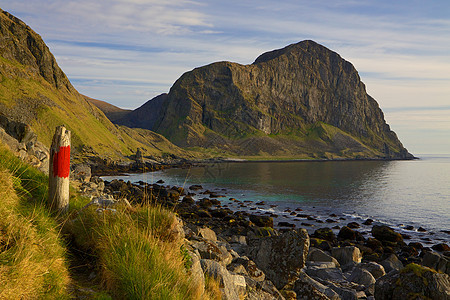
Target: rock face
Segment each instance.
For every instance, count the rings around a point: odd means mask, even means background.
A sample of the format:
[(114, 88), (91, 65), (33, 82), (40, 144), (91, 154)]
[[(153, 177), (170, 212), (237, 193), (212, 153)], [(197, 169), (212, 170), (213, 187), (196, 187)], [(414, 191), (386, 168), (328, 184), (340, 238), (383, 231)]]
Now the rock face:
[(183, 146), (221, 147), (230, 152), (245, 155), (281, 155), (292, 154), (326, 158), (337, 157), (354, 157), (407, 158), (411, 156), (397, 138), (395, 134), (385, 122), (383, 114), (376, 101), (366, 93), (365, 87), (353, 65), (334, 52), (312, 41), (304, 41), (260, 55), (252, 65), (244, 65), (228, 62), (219, 62), (195, 69), (182, 75), (175, 83), (167, 95), (161, 95), (116, 122), (130, 126), (150, 129), (162, 134), (178, 145)]
[(293, 280), (297, 278), (301, 270), (305, 265), (309, 247), (309, 237), (305, 229), (292, 230), (277, 236), (266, 237), (253, 239), (249, 241), (249, 255), (260, 269), (265, 272), (266, 276), (271, 280), (278, 289), (282, 288)]
[(392, 274), (388, 274), (378, 279), (375, 285), (375, 299), (391, 299), (395, 300), (406, 299), (450, 299), (450, 280), (448, 274), (438, 273), (428, 268), (413, 264), (410, 264), (399, 272)]

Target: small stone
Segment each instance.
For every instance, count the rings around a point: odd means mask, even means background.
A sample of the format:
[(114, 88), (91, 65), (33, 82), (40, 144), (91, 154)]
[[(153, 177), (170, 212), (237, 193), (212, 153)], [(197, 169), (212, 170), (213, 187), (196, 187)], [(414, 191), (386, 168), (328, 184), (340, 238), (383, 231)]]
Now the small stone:
[(430, 248), (432, 248), (434, 250), (442, 252), (446, 251), (450, 251), (450, 247), (446, 244), (445, 243), (442, 243), (434, 245)]
[(358, 223), (354, 222), (351, 222), (347, 224), (347, 227), (352, 229), (359, 228), (360, 228), (360, 225)]
[(372, 225), (374, 221), (373, 220), (369, 218), (370, 219), (368, 219), (361, 224), (365, 225)]
[(356, 239), (356, 235), (355, 231), (354, 231), (350, 228), (346, 226), (345, 226), (339, 231), (338, 236), (338, 238), (345, 240), (354, 240)]

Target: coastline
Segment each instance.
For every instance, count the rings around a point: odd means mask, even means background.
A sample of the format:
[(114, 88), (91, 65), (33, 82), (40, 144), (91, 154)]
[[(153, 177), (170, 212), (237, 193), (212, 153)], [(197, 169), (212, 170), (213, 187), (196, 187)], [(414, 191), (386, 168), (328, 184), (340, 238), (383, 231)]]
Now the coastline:
[[(97, 177), (92, 177), (89, 183), (83, 183), (80, 188), (86, 193), (98, 193), (94, 186), (103, 186), (102, 191), (116, 199), (127, 199), (131, 206), (151, 204), (160, 205), (174, 212), (179, 218), (185, 240), (185, 244), (192, 258), (200, 263), (204, 274), (211, 272), (210, 267), (218, 268), (224, 266), (222, 278), (240, 276), (240, 285), (265, 294), (266, 299), (282, 299), (278, 295), (288, 295), (293, 290), (299, 297), (304, 292), (299, 286), (285, 284), (292, 280), (308, 286), (315, 291), (319, 290), (332, 299), (347, 298), (350, 292), (354, 300), (363, 296), (363, 291), (366, 299), (372, 299), (382, 287), (384, 281), (407, 273), (412, 264), (421, 268), (429, 267), (448, 273), (446, 265), (449, 259), (448, 241), (434, 241), (432, 232), (424, 231), (422, 235), (430, 240), (426, 243), (411, 239), (405, 232), (370, 219), (355, 220), (352, 216), (345, 216), (331, 208), (326, 219), (310, 213), (300, 204), (285, 212), (287, 219), (270, 211), (274, 204), (251, 201), (245, 201), (229, 197), (228, 191), (219, 185), (212, 189), (208, 186), (196, 185), (175, 185), (167, 183), (150, 173), (147, 177), (144, 173), (140, 181), (133, 183), (127, 180), (110, 179), (104, 181)], [(371, 274), (370, 281), (356, 284), (353, 278), (360, 276), (360, 268), (370, 272), (369, 268), (375, 267), (382, 271), (381, 275)], [(276, 265), (288, 265), (287, 269), (268, 265), (264, 259), (260, 260), (260, 251), (269, 252), (274, 256), (269, 260), (277, 259)], [(278, 248), (278, 244), (299, 245), (282, 252)], [(258, 282), (250, 274), (250, 268), (257, 271)], [(339, 255), (343, 251), (353, 259), (345, 260)], [(301, 219), (301, 226), (297, 226), (291, 222), (295, 218)], [(239, 287), (230, 283), (235, 291), (241, 291)], [(153, 178), (151, 182), (144, 182), (146, 177)], [(295, 261), (289, 261), (289, 257), (295, 256)], [(274, 288), (264, 289), (268, 284)], [(409, 228), (414, 231), (424, 228)], [(287, 274), (296, 274), (292, 279)]]

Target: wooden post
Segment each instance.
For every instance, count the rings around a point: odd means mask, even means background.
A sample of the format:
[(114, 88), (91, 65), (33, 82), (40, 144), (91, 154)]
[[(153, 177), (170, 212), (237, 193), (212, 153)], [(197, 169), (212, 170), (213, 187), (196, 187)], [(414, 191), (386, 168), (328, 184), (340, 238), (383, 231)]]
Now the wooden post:
[(67, 212), (69, 205), (69, 186), (70, 164), (70, 148), (71, 132), (67, 130), (64, 126), (58, 126), (55, 131), (50, 151), (49, 178), (49, 203), (50, 207), (53, 211), (61, 214)]

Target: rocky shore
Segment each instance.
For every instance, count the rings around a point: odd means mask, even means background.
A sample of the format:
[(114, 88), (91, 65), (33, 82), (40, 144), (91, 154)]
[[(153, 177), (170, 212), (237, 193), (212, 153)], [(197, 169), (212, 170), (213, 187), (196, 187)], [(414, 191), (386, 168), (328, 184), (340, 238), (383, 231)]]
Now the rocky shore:
[[(171, 209), (179, 216), (176, 234), (180, 235), (191, 258), (191, 271), (198, 280), (204, 281), (206, 275), (218, 278), (225, 299), (426, 299), (450, 299), (450, 247), (444, 242), (428, 247), (419, 242), (408, 242), (408, 237), (387, 226), (373, 224), (369, 218), (361, 224), (356, 222), (333, 224), (337, 216), (331, 215), (322, 227), (310, 232), (286, 221), (278, 221), (275, 215), (269, 215), (257, 210), (244, 209), (248, 204), (235, 199), (224, 200), (219, 191), (209, 191), (197, 184), (185, 189), (177, 186), (165, 186), (163, 182), (151, 184), (142, 181), (134, 184), (120, 180), (104, 181), (96, 176), (91, 176), (90, 169), (75, 168), (73, 174), (82, 192), (97, 199), (94, 203), (99, 206), (99, 211), (114, 210), (114, 204), (121, 199), (126, 199), (131, 205), (143, 203), (155, 203)], [(289, 213), (302, 218), (302, 212), (300, 208)], [(370, 232), (360, 231), (361, 226), (371, 227)], [(224, 202), (237, 204), (233, 208)], [(304, 215), (306, 221), (314, 222)]]

